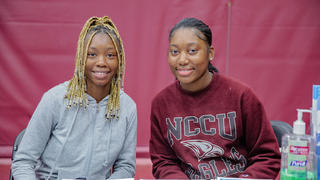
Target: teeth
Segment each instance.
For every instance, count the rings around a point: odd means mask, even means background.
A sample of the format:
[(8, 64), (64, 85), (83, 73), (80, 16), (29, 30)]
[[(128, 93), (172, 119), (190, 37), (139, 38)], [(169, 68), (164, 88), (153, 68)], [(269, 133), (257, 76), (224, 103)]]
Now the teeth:
[(177, 71), (179, 75), (183, 76), (187, 76), (191, 74), (192, 72), (192, 70), (188, 69), (180, 69)]
[(94, 72), (97, 74), (106, 74), (106, 72)]
[(176, 70), (181, 71), (189, 71), (193, 69), (194, 68), (176, 68)]
[(98, 78), (105, 78), (106, 77), (108, 73), (106, 72), (99, 72), (95, 71), (94, 73), (93, 71), (94, 76), (96, 76)]

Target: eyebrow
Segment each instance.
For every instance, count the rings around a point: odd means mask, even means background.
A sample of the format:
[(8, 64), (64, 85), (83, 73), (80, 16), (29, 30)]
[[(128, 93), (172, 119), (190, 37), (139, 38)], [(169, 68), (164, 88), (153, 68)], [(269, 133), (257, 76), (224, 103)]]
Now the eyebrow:
[[(198, 43), (192, 42), (187, 44), (188, 46), (192, 45), (196, 45)], [(170, 44), (170, 46), (178, 47), (178, 45), (174, 44)]]
[[(96, 47), (92, 47), (90, 45), (88, 49), (97, 50), (97, 48)], [(113, 47), (108, 47), (107, 50), (117, 50)]]

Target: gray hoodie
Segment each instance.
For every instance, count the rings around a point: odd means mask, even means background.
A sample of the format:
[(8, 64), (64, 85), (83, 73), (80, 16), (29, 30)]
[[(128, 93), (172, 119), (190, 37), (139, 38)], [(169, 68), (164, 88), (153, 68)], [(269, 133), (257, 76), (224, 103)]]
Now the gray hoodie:
[[(123, 178), (132, 178), (135, 173), (137, 121), (137, 115), (136, 104), (127, 94), (122, 91), (120, 93), (120, 119), (106, 120), (105, 115), (109, 95), (97, 103), (94, 98), (86, 94), (90, 105), (86, 108), (79, 106), (66, 109), (66, 105), (67, 99), (64, 98), (67, 89), (68, 81), (54, 87), (44, 94), (33, 115), (26, 129), (26, 131), (13, 161), (12, 166), (13, 175), (15, 180), (25, 180), (46, 179), (51, 172), (52, 174), (50, 179), (66, 179), (83, 177), (89, 180), (100, 180), (108, 178), (112, 179)], [(113, 172), (111, 176), (111, 167)]]

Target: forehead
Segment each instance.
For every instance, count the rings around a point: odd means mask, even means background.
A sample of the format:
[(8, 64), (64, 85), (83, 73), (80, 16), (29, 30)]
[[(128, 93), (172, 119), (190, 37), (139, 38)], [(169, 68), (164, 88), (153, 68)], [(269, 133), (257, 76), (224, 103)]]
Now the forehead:
[(112, 43), (112, 40), (109, 35), (105, 33), (100, 32), (96, 34), (95, 34), (92, 39), (91, 43), (94, 41), (105, 41), (110, 42), (111, 41)]
[[(102, 43), (104, 42), (109, 44), (113, 46), (114, 46), (114, 44), (109, 34), (105, 32), (99, 32), (97, 33), (93, 36), (89, 46), (91, 46), (98, 43)], [(89, 35), (88, 33), (85, 39), (85, 44), (87, 44), (90, 36), (93, 34), (91, 32)], [(112, 37), (113, 35), (113, 38), (119, 49), (119, 45), (117, 40), (114, 36), (114, 35), (111, 34)]]
[(170, 40), (170, 43), (174, 43), (181, 42), (179, 43), (186, 42), (198, 42), (198, 44), (201, 40), (204, 44), (204, 39), (203, 41), (204, 36), (199, 30), (195, 28), (183, 27), (182, 27), (173, 32), (172, 36)]

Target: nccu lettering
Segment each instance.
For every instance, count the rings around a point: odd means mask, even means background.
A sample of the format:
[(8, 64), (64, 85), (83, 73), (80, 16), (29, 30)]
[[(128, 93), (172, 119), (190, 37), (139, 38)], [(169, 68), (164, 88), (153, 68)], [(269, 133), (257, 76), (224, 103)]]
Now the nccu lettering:
[[(184, 118), (180, 117), (175, 117), (173, 118), (174, 124), (170, 121), (170, 118), (166, 118), (166, 122), (168, 127), (168, 137), (170, 145), (172, 146), (174, 142), (173, 141), (171, 137), (171, 135), (177, 140), (181, 140), (182, 133), (181, 128), (182, 124), (182, 120), (183, 120), (184, 128), (183, 135), (188, 137), (197, 135), (200, 133), (212, 136), (216, 134), (216, 128), (212, 128), (209, 124), (211, 123), (215, 123), (217, 118), (219, 134), (222, 138), (226, 139), (231, 141), (236, 139), (236, 121), (235, 123), (236, 113), (234, 112), (229, 112), (225, 114), (218, 114), (215, 116), (210, 114), (206, 115), (202, 115), (199, 119), (195, 116), (188, 116)], [(229, 134), (226, 132), (225, 123), (226, 116), (229, 121), (230, 128), (230, 132)], [(200, 126), (200, 128), (196, 128), (192, 129), (190, 127), (190, 123), (194, 123), (194, 124), (198, 123)]]
[[(184, 171), (190, 178), (195, 179), (221, 177), (241, 172), (245, 169), (247, 162), (246, 158), (237, 151), (235, 147), (232, 147), (230, 152), (231, 156), (227, 158), (223, 157), (225, 153), (223, 148), (206, 140), (196, 139), (180, 141), (184, 137), (198, 136), (201, 132), (204, 135), (212, 136), (216, 135), (218, 130), (218, 135), (224, 139), (232, 141), (236, 139), (236, 112), (229, 112), (227, 113), (222, 113), (214, 115), (208, 114), (200, 116), (199, 118), (195, 116), (178, 117), (174, 117), (172, 123), (170, 118), (166, 118), (166, 122), (168, 129), (168, 140), (171, 147), (173, 146), (175, 141), (177, 141), (193, 151), (199, 162), (204, 159), (211, 158), (212, 160), (203, 162), (198, 164), (198, 168), (200, 172), (195, 171), (191, 164), (187, 164), (190, 166)], [(224, 164), (224, 168), (218, 168), (216, 164), (216, 160), (213, 158), (219, 158)], [(218, 128), (213, 128), (217, 126), (211, 124), (214, 123), (218, 123)], [(229, 128), (226, 128), (226, 122), (228, 120)], [(191, 123), (194, 124), (195, 128), (191, 129)], [(229, 133), (227, 133), (227, 129), (229, 129)], [(233, 164), (231, 161), (237, 162)], [(172, 136), (174, 139), (173, 141)]]

